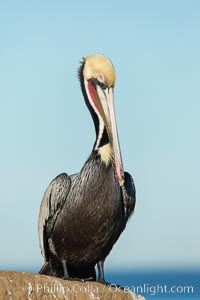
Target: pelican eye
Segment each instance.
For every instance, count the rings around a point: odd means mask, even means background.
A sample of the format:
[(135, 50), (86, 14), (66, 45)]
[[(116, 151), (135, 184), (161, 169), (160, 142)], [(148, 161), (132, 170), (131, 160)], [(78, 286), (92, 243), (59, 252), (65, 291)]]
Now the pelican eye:
[(100, 75), (97, 75), (96, 79), (97, 77), (97, 80), (101, 83), (105, 83), (105, 80), (103, 75), (102, 74), (98, 74)]
[(98, 74), (100, 75), (97, 75), (96, 80), (97, 78), (98, 84), (102, 89), (106, 89), (108, 86), (106, 82), (105, 83), (105, 79), (103, 75), (102, 74)]

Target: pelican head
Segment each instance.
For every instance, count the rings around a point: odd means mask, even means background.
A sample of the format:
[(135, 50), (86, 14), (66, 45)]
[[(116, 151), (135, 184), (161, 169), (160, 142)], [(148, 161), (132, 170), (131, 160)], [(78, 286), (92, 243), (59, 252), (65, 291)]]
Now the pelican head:
[[(113, 91), (115, 83), (116, 75), (112, 62), (107, 58), (98, 54), (86, 56), (81, 67), (80, 72), (80, 77), (82, 89), (84, 95), (86, 100), (86, 103), (93, 117), (95, 125), (97, 136), (95, 145), (94, 149), (98, 151), (102, 159), (107, 165), (108, 161), (103, 152), (109, 153), (108, 158), (113, 157), (114, 161), (115, 169), (118, 181), (121, 186), (124, 184), (124, 173), (119, 142), (117, 129), (116, 122), (114, 106), (114, 95)], [(105, 139), (105, 133), (106, 131), (108, 140)], [(102, 142), (104, 139), (104, 143)]]
[(116, 76), (115, 72), (114, 67), (111, 61), (105, 57), (101, 55), (96, 54), (96, 55), (87, 56), (85, 59), (85, 63), (83, 73), (85, 79), (88, 80), (95, 78), (101, 83), (105, 84), (109, 87), (114, 87)]

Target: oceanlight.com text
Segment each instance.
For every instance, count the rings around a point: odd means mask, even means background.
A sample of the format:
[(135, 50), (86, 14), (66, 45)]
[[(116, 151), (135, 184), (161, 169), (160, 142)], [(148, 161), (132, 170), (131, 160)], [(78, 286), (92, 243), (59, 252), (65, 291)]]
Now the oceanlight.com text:
[(194, 287), (189, 285), (187, 286), (175, 286), (163, 285), (157, 284), (153, 285), (146, 283), (142, 285), (137, 286), (131, 285), (133, 286), (121, 286), (114, 284), (107, 285), (103, 285), (95, 284), (95, 282), (86, 284), (80, 283), (76, 283), (73, 285), (67, 286), (69, 285), (64, 285), (56, 283), (57, 284), (42, 284), (38, 283), (34, 285), (29, 281), (27, 288), (28, 294), (35, 293), (54, 294), (58, 294), (60, 293), (64, 295), (70, 294), (74, 294), (78, 293), (87, 294), (92, 293), (97, 300), (101, 294), (107, 289), (112, 293), (127, 293), (132, 292), (138, 294), (142, 294), (154, 296), (162, 294), (169, 294), (173, 295), (178, 294), (194, 294)]

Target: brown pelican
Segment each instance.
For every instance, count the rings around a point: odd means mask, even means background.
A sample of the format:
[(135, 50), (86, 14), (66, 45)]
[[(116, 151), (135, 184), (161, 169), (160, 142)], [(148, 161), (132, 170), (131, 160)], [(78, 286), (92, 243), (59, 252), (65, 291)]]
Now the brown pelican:
[(45, 263), (39, 273), (49, 275), (58, 277), (87, 279), (88, 278), (96, 279), (95, 266), (97, 263), (98, 271), (98, 279), (104, 282), (104, 261), (125, 227), (128, 219), (134, 210), (135, 202), (135, 189), (132, 177), (127, 173), (123, 169), (115, 117), (113, 92), (115, 81), (115, 71), (111, 61), (101, 55), (92, 55), (87, 57), (83, 60), (79, 69), (79, 76), (82, 92), (87, 106), (93, 119), (96, 132), (96, 138), (91, 155), (89, 157), (79, 173), (74, 175), (69, 176), (65, 173), (58, 175), (50, 184), (44, 194), (40, 209), (39, 220), (39, 238), (42, 255), (45, 257)]

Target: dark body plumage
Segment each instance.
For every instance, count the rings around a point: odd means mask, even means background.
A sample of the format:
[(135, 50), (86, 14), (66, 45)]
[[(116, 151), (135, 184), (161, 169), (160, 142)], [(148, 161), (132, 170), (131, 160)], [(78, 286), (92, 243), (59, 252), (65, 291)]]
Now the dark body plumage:
[[(51, 183), (45, 192), (41, 206), (39, 220), (39, 232), (42, 251), (46, 261), (46, 263), (39, 273), (56, 276), (63, 277), (63, 270), (62, 261), (66, 261), (67, 270), (70, 277), (86, 278), (91, 277), (96, 278), (94, 266), (98, 263), (104, 261), (126, 225), (127, 221), (134, 209), (135, 203), (135, 189), (133, 179), (129, 174), (125, 172), (125, 181), (122, 188), (117, 180), (113, 158), (106, 164), (103, 162), (99, 153), (94, 147), (92, 152), (89, 158), (84, 165), (80, 173), (70, 176), (64, 173), (57, 176)], [(93, 118), (98, 139), (99, 129), (98, 119), (87, 100), (86, 90), (84, 90), (83, 77), (80, 76), (82, 91), (85, 99)], [(110, 142), (105, 129), (104, 130), (99, 147), (106, 145)]]

